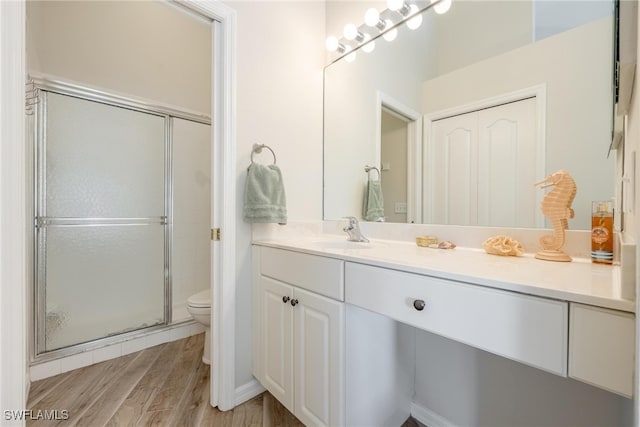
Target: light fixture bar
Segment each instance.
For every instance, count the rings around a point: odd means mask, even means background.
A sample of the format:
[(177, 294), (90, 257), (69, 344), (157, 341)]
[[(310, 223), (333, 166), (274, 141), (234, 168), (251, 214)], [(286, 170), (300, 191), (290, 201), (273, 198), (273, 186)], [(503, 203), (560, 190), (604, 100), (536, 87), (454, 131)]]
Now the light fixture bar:
[(350, 60), (355, 59), (355, 50), (362, 47), (364, 52), (371, 52), (375, 46), (375, 39), (383, 36), (388, 42), (395, 39), (399, 25), (406, 23), (409, 29), (416, 30), (422, 23), (421, 13), (433, 7), (438, 14), (444, 13), (450, 8), (452, 0), (432, 0), (425, 6), (421, 8), (415, 4), (409, 4), (402, 0), (387, 0), (388, 8), (381, 11), (375, 8), (368, 9), (364, 15), (364, 23), (358, 27), (353, 24), (347, 24), (343, 30), (343, 36), (340, 40), (334, 36), (327, 37), (326, 47), (329, 52), (337, 52), (338, 56), (330, 62), (334, 62), (350, 54)]

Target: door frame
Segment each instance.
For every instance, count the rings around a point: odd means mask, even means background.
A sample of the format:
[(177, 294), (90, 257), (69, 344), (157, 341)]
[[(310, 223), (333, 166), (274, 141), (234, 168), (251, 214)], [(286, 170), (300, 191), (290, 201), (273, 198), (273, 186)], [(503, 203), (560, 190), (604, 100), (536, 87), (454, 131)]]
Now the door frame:
[[(432, 171), (429, 165), (429, 160), (433, 155), (433, 142), (431, 138), (432, 126), (435, 121), (505, 104), (531, 98), (536, 98), (536, 113), (537, 117), (536, 130), (536, 144), (537, 148), (536, 157), (536, 171), (541, 180), (546, 176), (545, 164), (546, 154), (546, 83), (536, 85), (511, 92), (426, 114), (423, 117), (423, 157), (421, 166), (424, 171), (423, 178), (422, 223), (430, 223), (431, 215), (428, 207), (433, 205), (433, 193), (429, 185), (426, 185), (426, 180), (433, 181)], [(540, 228), (544, 227), (545, 219), (541, 212), (537, 212), (536, 219), (536, 227)], [(540, 205), (544, 196), (543, 192), (536, 192), (536, 204)]]
[(223, 411), (231, 409), (235, 406), (235, 372), (236, 260), (236, 62), (237, 14), (235, 10), (217, 0), (174, 0), (180, 4), (217, 22), (212, 22), (212, 56), (211, 113), (212, 121), (211, 148), (212, 179), (211, 192), (211, 226), (221, 230), (221, 240), (211, 242), (211, 299), (211, 370), (210, 393), (210, 404)]
[(384, 110), (393, 114), (407, 123), (407, 223), (419, 222), (422, 218), (421, 210), (422, 208), (422, 175), (421, 171), (422, 163), (422, 114), (401, 102), (381, 91), (377, 91), (376, 112), (376, 133), (375, 135), (376, 165), (382, 172), (381, 158), (382, 136), (381, 137), (382, 119), (382, 111)]
[[(31, 225), (27, 218), (27, 154), (25, 112), (26, 48), (25, 40), (26, 22), (26, 0), (10, 2), (0, 2), (0, 26), (2, 30), (0, 48), (0, 137), (3, 142), (0, 146), (0, 376), (0, 407), (4, 410), (23, 410), (26, 406), (29, 388), (27, 337), (27, 288), (29, 277), (28, 230)], [(223, 238), (212, 243), (212, 284), (211, 346), (212, 362), (210, 404), (222, 410), (232, 409), (235, 405), (235, 359), (236, 189), (236, 49), (237, 12), (218, 0), (178, 0), (174, 2), (218, 22), (212, 26), (212, 110), (212, 228), (221, 228)], [(3, 416), (1, 425), (17, 424), (15, 420), (7, 420)]]

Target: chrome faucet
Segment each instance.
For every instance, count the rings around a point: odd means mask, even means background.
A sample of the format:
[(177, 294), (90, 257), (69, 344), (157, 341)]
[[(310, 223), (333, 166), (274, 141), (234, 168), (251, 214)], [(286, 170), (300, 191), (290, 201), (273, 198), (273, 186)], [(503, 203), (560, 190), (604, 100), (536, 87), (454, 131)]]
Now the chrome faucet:
[(346, 239), (349, 241), (358, 242), (363, 242), (367, 243), (370, 241), (362, 235), (357, 218), (353, 217), (344, 217), (349, 220), (349, 224), (342, 229), (350, 236)]

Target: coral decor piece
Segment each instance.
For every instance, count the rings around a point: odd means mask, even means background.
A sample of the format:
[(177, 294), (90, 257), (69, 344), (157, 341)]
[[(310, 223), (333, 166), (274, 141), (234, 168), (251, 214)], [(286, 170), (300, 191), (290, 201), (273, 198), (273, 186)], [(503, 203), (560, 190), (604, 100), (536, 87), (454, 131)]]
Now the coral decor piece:
[(550, 175), (545, 179), (534, 184), (541, 188), (554, 187), (551, 191), (546, 194), (541, 204), (542, 213), (547, 217), (551, 224), (553, 229), (553, 234), (543, 236), (540, 241), (543, 250), (538, 252), (535, 257), (543, 260), (567, 262), (572, 260), (571, 257), (561, 250), (565, 242), (565, 231), (568, 227), (568, 219), (574, 217), (574, 211), (571, 206), (577, 192), (577, 188), (575, 182), (569, 173), (563, 169)]
[(456, 248), (456, 244), (450, 241), (446, 240), (441, 242), (436, 245), (429, 245), (428, 247), (432, 248), (443, 249), (452, 249)]
[(503, 235), (499, 235), (488, 238), (483, 244), (484, 250), (489, 254), (505, 256), (520, 256), (524, 253), (524, 249), (521, 243), (509, 237)]

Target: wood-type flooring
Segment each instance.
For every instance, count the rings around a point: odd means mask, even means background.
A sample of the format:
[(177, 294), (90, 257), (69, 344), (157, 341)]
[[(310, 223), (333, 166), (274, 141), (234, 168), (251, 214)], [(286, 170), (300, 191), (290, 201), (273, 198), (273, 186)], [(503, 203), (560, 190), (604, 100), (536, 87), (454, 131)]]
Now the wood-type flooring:
[[(209, 366), (202, 362), (204, 334), (199, 334), (185, 339), (155, 346), (141, 351), (34, 382), (31, 386), (28, 403), (32, 419), (27, 419), (27, 425), (40, 427), (51, 426), (79, 427), (124, 426), (173, 426), (266, 427), (277, 426), (296, 427), (304, 425), (267, 392), (260, 395), (224, 413), (209, 405)], [(36, 419), (40, 411), (57, 411), (57, 420)], [(425, 427), (410, 417), (401, 427)]]

